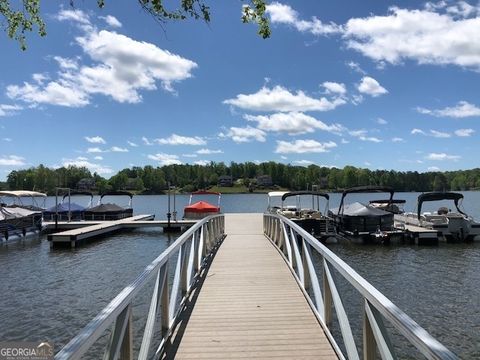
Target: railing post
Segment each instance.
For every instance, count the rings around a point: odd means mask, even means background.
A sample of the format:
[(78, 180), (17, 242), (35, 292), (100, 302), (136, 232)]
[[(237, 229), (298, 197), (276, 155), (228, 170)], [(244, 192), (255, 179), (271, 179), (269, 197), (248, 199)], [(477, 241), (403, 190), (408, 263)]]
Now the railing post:
[(323, 290), (324, 300), (323, 298), (324, 307), (323, 312), (325, 324), (328, 326), (326, 327), (331, 327), (332, 321), (332, 309), (333, 301), (330, 287), (327, 276), (325, 267), (328, 266), (326, 261), (323, 259), (323, 286), (324, 292)]
[(119, 359), (124, 360), (133, 360), (132, 333), (132, 323), (131, 304), (129, 304), (118, 316), (115, 323), (114, 328), (111, 334), (109, 343), (104, 354), (104, 360), (115, 360)]
[(169, 295), (169, 286), (168, 275), (169, 271), (168, 267), (170, 266), (168, 260), (165, 265), (165, 276), (166, 280), (164, 282), (162, 291), (161, 302), (161, 332), (163, 337), (168, 333), (169, 327), (170, 318), (169, 311), (170, 304), (169, 303), (170, 296)]
[(368, 306), (365, 299), (363, 315), (363, 360), (376, 360), (376, 345), (374, 336), (370, 322), (368, 318), (366, 306)]
[(174, 277), (170, 296), (169, 313), (169, 328), (171, 327), (177, 308), (177, 301), (178, 293), (180, 289), (182, 281), (182, 273), (183, 265), (185, 257), (185, 242), (180, 248), (178, 254), (177, 263), (175, 269)]
[(196, 274), (199, 270), (201, 266), (201, 257), (200, 238), (200, 234), (201, 230), (200, 229), (196, 231), (195, 231), (193, 235), (195, 237), (193, 238), (194, 244), (194, 270)]
[(191, 256), (192, 243), (193, 239), (193, 234), (192, 236), (192, 240), (185, 242), (183, 246), (182, 247), (182, 251), (183, 255), (181, 271), (181, 291), (182, 297), (186, 295), (189, 289), (189, 273), (191, 269), (189, 265)]
[(158, 271), (153, 292), (149, 311), (148, 316), (145, 327), (144, 333), (140, 350), (138, 357), (139, 360), (147, 360), (149, 355), (151, 344), (155, 330), (156, 324), (157, 315), (160, 309), (163, 293), (165, 289), (164, 283), (168, 281), (166, 277), (167, 271), (167, 266), (163, 265)]

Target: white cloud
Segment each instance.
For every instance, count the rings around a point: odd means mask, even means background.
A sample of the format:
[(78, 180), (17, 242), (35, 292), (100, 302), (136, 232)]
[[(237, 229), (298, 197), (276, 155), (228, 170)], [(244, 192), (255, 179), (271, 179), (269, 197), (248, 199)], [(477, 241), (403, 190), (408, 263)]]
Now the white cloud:
[(6, 93), (9, 98), (23, 101), (30, 104), (49, 104), (68, 107), (81, 107), (89, 104), (88, 96), (83, 89), (65, 79), (62, 78), (57, 81), (52, 81), (44, 86), (40, 86), (26, 82), (22, 86), (14, 85), (8, 85)]
[(170, 137), (166, 138), (155, 139), (154, 141), (158, 143), (158, 144), (171, 145), (190, 145), (197, 146), (206, 145), (206, 141), (202, 138), (197, 136), (193, 137), (191, 137), (181, 136), (176, 134), (172, 134)]
[(317, 17), (312, 17), (311, 20), (301, 20), (299, 17), (297, 12), (288, 5), (282, 4), (278, 2), (273, 2), (267, 6), (266, 11), (270, 18), (271, 24), (283, 24), (292, 26), (302, 33), (310, 33), (314, 35), (326, 35), (338, 33), (342, 31), (341, 27), (331, 21), (329, 24), (322, 23)]
[(37, 83), (41, 85), (47, 80), (49, 80), (49, 78), (48, 74), (35, 73), (32, 75), (32, 79)]
[[(57, 61), (58, 64), (62, 70), (77, 70), (78, 68), (78, 64), (76, 60), (72, 59), (65, 58), (58, 56), (53, 56), (54, 60)], [(38, 83), (42, 83), (47, 79), (41, 74), (35, 74), (34, 73), (33, 78)]]
[(203, 148), (195, 152), (198, 154), (208, 155), (213, 154), (219, 154), (224, 152), (221, 150), (215, 150)]
[(289, 113), (276, 113), (268, 116), (264, 115), (252, 116), (254, 115), (245, 115), (244, 118), (248, 121), (257, 122), (257, 126), (260, 130), (275, 132), (285, 132), (292, 135), (308, 133), (312, 133), (316, 130), (321, 130), (336, 133), (340, 133), (346, 129), (343, 126), (339, 124), (328, 125), (310, 116), (300, 112), (291, 112)]
[(100, 153), (104, 152), (104, 151), (97, 147), (91, 147), (93, 148), (88, 148), (86, 152), (89, 153)]
[(420, 107), (416, 109), (419, 113), (431, 115), (438, 117), (464, 118), (469, 117), (473, 117), (480, 116), (480, 108), (476, 106), (465, 101), (459, 101), (456, 106), (452, 107), (447, 107), (443, 109), (432, 110)]
[(94, 159), (97, 160), (103, 160), (103, 157), (101, 156), (95, 156)]
[(428, 167), (427, 170), (433, 172), (441, 171), (440, 170), (440, 168), (435, 166), (430, 166), (432, 167)]
[(351, 18), (345, 25), (329, 24), (324, 24), (314, 17), (311, 22), (299, 20), (298, 13), (289, 6), (275, 2), (267, 7), (272, 23), (284, 24), (295, 28), (300, 31), (314, 33), (313, 28), (318, 28), (317, 35), (340, 34), (348, 47), (377, 62), (381, 69), (386, 63), (399, 64), (407, 60), (413, 60), (420, 64), (429, 64), (442, 65), (451, 64), (476, 70), (480, 70), (480, 38), (479, 34), (480, 24), (480, 6), (471, 5), (464, 1), (449, 2), (441, 1), (436, 3), (428, 2), (423, 9), (403, 9), (395, 6), (391, 7), (386, 15), (372, 15), (361, 18)]
[(421, 64), (453, 64), (464, 67), (480, 68), (480, 37), (478, 36), (480, 27), (480, 18), (465, 18), (466, 14), (472, 15), (468, 9), (459, 7), (455, 14), (452, 7), (447, 13), (442, 13), (442, 7), (428, 7), (423, 10), (414, 10), (391, 7), (387, 16), (378, 16), (372, 15), (365, 18), (354, 18), (349, 20), (345, 26), (344, 38), (347, 42), (347, 46), (376, 61), (383, 61), (393, 64), (397, 64), (407, 59), (414, 60)]
[(114, 146), (110, 148), (110, 151), (115, 152), (128, 152), (130, 151), (126, 148), (122, 148), (117, 146)]
[(424, 158), (428, 160), (439, 161), (451, 160), (456, 161), (462, 158), (460, 157), (462, 156), (454, 155), (449, 155), (445, 153), (430, 153)]
[(440, 138), (447, 138), (451, 137), (451, 135), (447, 133), (438, 131), (436, 130), (430, 130), (430, 132), (433, 137)]
[(385, 125), (388, 124), (388, 120), (387, 122), (386, 120), (382, 118), (379, 118), (376, 120), (377, 124), (381, 125)]
[(199, 156), (196, 154), (182, 154), (183, 157), (190, 158), (196, 158)]
[(353, 61), (349, 61), (351, 62), (347, 62), (346, 65), (352, 70), (363, 75), (366, 75), (366, 72), (361, 68), (359, 64)]
[(25, 163), (25, 159), (22, 157), (14, 155), (7, 155), (9, 156), (4, 156), (0, 157), (0, 166), (23, 166), (27, 163)]
[(424, 131), (420, 129), (415, 128), (411, 130), (411, 134), (413, 135), (418, 134), (427, 135)]
[(7, 137), (6, 137), (2, 139), (3, 141), (8, 142), (12, 142), (12, 139)]
[(120, 21), (115, 17), (111, 15), (104, 16), (106, 17), (100, 16), (101, 20), (102, 19), (110, 26), (114, 28), (118, 28), (122, 27), (122, 25)]
[(231, 138), (234, 142), (239, 143), (255, 141), (262, 142), (266, 142), (266, 133), (262, 130), (247, 126), (248, 127), (241, 128), (235, 127), (231, 127), (226, 134), (222, 133), (219, 134), (220, 137), (227, 137)]
[(154, 144), (148, 139), (149, 138), (144, 137), (142, 137), (142, 140), (145, 145), (149, 145), (150, 146)]
[(384, 94), (388, 93), (388, 91), (378, 83), (378, 81), (368, 76), (364, 76), (366, 77), (363, 77), (360, 83), (357, 87), (358, 91), (361, 93), (370, 95), (374, 97), (377, 97)]
[(198, 160), (194, 162), (195, 165), (206, 166), (210, 164), (210, 161), (206, 160)]
[(468, 137), (472, 135), (475, 131), (476, 130), (470, 129), (459, 129), (454, 132), (455, 134), (456, 135), (460, 137)]
[(347, 92), (345, 84), (341, 83), (331, 82), (324, 82), (322, 85), (325, 89), (328, 94), (332, 94), (330, 93), (336, 94), (343, 95)]
[(132, 147), (138, 147), (138, 144), (135, 143), (130, 141), (126, 141), (128, 142), (126, 143)]
[(399, 137), (394, 137), (393, 139), (392, 137), (392, 142), (404, 142), (404, 139)]
[(142, 101), (141, 90), (157, 90), (156, 82), (159, 81), (166, 91), (174, 92), (173, 83), (192, 77), (191, 71), (198, 66), (195, 62), (164, 50), (151, 43), (137, 41), (119, 33), (98, 29), (92, 25), (87, 14), (79, 10), (61, 10), (56, 19), (64, 21), (72, 21), (79, 25), (83, 35), (75, 38), (76, 42), (93, 63), (89, 65), (78, 65), (74, 60), (57, 57), (53, 58), (58, 61), (60, 68), (57, 79), (45, 83), (37, 81), (33, 83), (26, 82), (22, 85), (7, 85), (7, 94), (8, 98), (21, 100), (30, 104), (49, 104), (70, 107), (82, 107), (90, 103), (93, 95), (102, 94), (122, 103), (138, 103)]
[(10, 116), (15, 114), (19, 111), (23, 109), (21, 106), (16, 105), (0, 104), (0, 117), (5, 116)]
[(294, 163), (302, 166), (306, 166), (314, 164), (314, 162), (309, 160), (297, 160), (299, 161), (294, 161)]
[(106, 144), (106, 142), (103, 138), (99, 136), (95, 136), (91, 137), (86, 136), (85, 139), (87, 141), (91, 143), (102, 144)]
[(263, 87), (257, 92), (253, 94), (239, 94), (233, 99), (224, 100), (223, 103), (235, 106), (244, 109), (254, 111), (278, 111), (282, 112), (301, 111), (328, 111), (346, 103), (344, 99), (335, 97), (332, 101), (324, 97), (318, 99), (310, 97), (300, 90), (294, 93), (281, 86), (276, 86), (272, 88)]
[(177, 155), (161, 153), (159, 153), (152, 155), (148, 155), (148, 158), (152, 160), (158, 161), (162, 166), (165, 165), (182, 164)]
[(377, 143), (383, 142), (384, 141), (376, 137), (367, 136), (368, 134), (367, 130), (362, 129), (360, 130), (355, 130), (349, 131), (349, 134), (354, 137), (358, 137), (357, 138), (362, 141), (367, 141)]
[(277, 141), (277, 147), (275, 151), (277, 153), (287, 154), (288, 153), (320, 153), (329, 152), (331, 148), (338, 146), (335, 142), (331, 141), (325, 143), (321, 143), (314, 140), (296, 140), (293, 142), (281, 141)]
[(59, 11), (59, 12), (55, 17), (57, 20), (62, 21), (71, 21), (86, 25), (91, 25), (89, 18), (87, 14), (81, 10), (77, 9), (69, 9), (67, 10), (63, 9)]
[(342, 144), (347, 144), (351, 142), (349, 141), (344, 138), (342, 138), (341, 141)]
[(83, 158), (79, 157), (81, 158), (71, 159), (63, 159), (62, 162), (62, 166), (67, 167), (69, 166), (84, 167), (88, 168), (91, 172), (95, 172), (101, 175), (104, 174), (109, 174), (113, 173), (113, 170), (108, 166), (103, 166), (99, 164), (89, 162)]
[(411, 132), (412, 135), (420, 134), (421, 135), (434, 137), (439, 138), (450, 138), (451, 136), (451, 134), (434, 130), (429, 130), (429, 132), (425, 132), (425, 131), (420, 129), (414, 128)]

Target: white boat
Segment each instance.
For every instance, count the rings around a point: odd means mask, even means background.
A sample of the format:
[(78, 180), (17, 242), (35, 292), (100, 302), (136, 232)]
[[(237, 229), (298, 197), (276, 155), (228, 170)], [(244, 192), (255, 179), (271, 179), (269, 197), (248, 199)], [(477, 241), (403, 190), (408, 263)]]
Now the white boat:
[(43, 199), (43, 206), (45, 202), (46, 194), (32, 191), (0, 191), (0, 241), (10, 241), (34, 236), (38, 236), (42, 228), (42, 205), (37, 199)]
[[(422, 228), (435, 230), (442, 235), (443, 239), (448, 242), (469, 242), (474, 240), (480, 233), (480, 223), (475, 222), (473, 218), (465, 213), (462, 208), (463, 194), (452, 192), (432, 192), (419, 195), (417, 202), (417, 212), (409, 212), (395, 215), (395, 222), (422, 227)], [(452, 200), (456, 209), (452, 211), (449, 207), (442, 206), (435, 212), (422, 212), (422, 207), (424, 202), (441, 201)]]
[[(329, 195), (325, 193), (313, 191), (303, 191), (287, 192), (276, 191), (268, 193), (268, 205), (267, 212), (274, 213), (284, 216), (296, 223), (315, 237), (325, 242), (336, 242), (336, 234), (335, 225), (333, 219), (326, 215), (329, 208)], [(320, 206), (322, 197), (325, 201), (325, 207), (322, 213)], [(288, 204), (288, 198), (295, 198), (295, 204)], [(308, 202), (308, 206), (304, 205)]]

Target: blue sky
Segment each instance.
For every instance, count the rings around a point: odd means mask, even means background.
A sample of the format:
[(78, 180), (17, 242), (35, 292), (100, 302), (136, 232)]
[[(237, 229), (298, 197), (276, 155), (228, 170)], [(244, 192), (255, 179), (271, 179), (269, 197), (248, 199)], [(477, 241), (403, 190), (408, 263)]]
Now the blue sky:
[(268, 10), (273, 36), (265, 41), (256, 34), (257, 26), (241, 24), (241, 1), (212, 2), (212, 22), (188, 21), (160, 25), (140, 10), (136, 1), (108, 3), (102, 11), (81, 1), (74, 10), (67, 4), (42, 3), (48, 34), (44, 39), (29, 34), (27, 52), (21, 52), (17, 43), (1, 35), (2, 65), (0, 81), (0, 180), (11, 171), (41, 164), (52, 167), (74, 165), (85, 166), (107, 178), (124, 167), (181, 163), (276, 161), (295, 165), (354, 166), (365, 168), (426, 171), (478, 168), (480, 101), (480, 6), (477, 2), (447, 1), (421, 3), (417, 1), (315, 1), (269, 2)]

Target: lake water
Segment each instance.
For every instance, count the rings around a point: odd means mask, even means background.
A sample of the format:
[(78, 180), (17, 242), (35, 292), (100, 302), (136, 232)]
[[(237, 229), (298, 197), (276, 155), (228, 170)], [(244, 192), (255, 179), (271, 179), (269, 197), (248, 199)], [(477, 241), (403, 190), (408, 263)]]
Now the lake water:
[[(113, 235), (74, 250), (51, 250), (45, 238), (0, 245), (0, 341), (26, 340), (31, 341), (49, 340), (54, 343), (57, 351), (82, 329), (119, 291), (131, 281), (179, 235), (164, 235), (161, 230), (145, 229)], [(442, 244), (437, 247), (397, 246), (363, 246), (341, 243), (328, 246), (338, 255), (442, 343), (463, 359), (480, 358), (480, 242), (470, 244)], [(263, 212), (267, 203), (267, 197), (264, 193), (243, 195), (223, 195), (221, 204), (223, 212)], [(157, 219), (166, 219), (167, 205), (167, 196), (135, 196), (133, 204), (135, 214), (154, 213)], [(341, 294), (351, 317), (351, 322), (361, 328), (361, 299), (351, 288), (338, 279)], [(143, 329), (144, 319), (141, 315), (148, 308), (149, 292), (144, 292), (136, 301), (134, 311), (134, 327), (140, 333)], [(480, 192), (465, 192), (465, 211), (480, 220)], [(395, 197), (407, 200), (405, 210), (414, 211), (418, 193), (400, 193)], [(188, 196), (176, 195), (176, 206), (180, 219), (183, 207), (188, 203)], [(379, 198), (378, 195), (359, 194), (349, 196), (347, 202)], [(330, 207), (338, 207), (340, 194), (331, 194)], [(438, 209), (442, 204), (437, 203), (430, 205), (423, 206), (425, 211)], [(54, 198), (48, 198), (47, 205), (55, 204)], [(361, 340), (361, 333), (356, 330), (356, 336)]]

